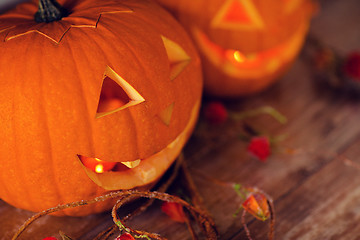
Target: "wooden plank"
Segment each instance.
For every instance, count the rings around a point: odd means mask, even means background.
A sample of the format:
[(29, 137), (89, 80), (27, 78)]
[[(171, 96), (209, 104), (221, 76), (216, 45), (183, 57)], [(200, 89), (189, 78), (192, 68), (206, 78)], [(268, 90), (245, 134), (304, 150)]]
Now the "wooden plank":
[[(360, 191), (359, 187), (360, 181), (360, 169), (346, 165), (342, 158), (346, 156), (348, 159), (357, 160), (357, 164), (360, 164), (359, 158), (360, 150), (359, 146), (360, 142), (360, 136), (357, 141), (341, 155), (335, 157), (325, 166), (305, 180), (302, 184), (282, 198), (276, 200), (277, 217), (279, 220), (276, 230), (276, 235), (278, 239), (360, 239)], [(261, 229), (261, 224), (253, 222), (250, 228), (254, 230), (254, 237), (257, 239), (266, 239), (266, 232), (260, 232), (255, 229)], [(245, 237), (242, 231), (235, 239), (241, 239)]]

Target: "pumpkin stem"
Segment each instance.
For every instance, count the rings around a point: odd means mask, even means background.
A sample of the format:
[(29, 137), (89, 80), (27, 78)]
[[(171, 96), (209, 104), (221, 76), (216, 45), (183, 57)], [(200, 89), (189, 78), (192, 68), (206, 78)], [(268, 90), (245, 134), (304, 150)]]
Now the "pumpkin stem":
[(34, 17), (36, 22), (40, 23), (45, 22), (47, 23), (60, 20), (64, 17), (68, 16), (68, 11), (61, 6), (56, 0), (39, 0), (39, 5), (38, 10), (35, 15)]

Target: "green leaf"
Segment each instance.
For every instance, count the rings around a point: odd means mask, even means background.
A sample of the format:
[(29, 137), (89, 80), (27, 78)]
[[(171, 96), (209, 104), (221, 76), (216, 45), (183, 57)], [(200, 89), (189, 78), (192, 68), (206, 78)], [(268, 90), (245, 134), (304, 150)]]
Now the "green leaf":
[(287, 118), (271, 106), (264, 106), (259, 108), (247, 111), (245, 111), (241, 113), (230, 113), (230, 115), (233, 119), (238, 120), (242, 120), (248, 118), (257, 116), (263, 114), (267, 114), (271, 116), (275, 119), (282, 124), (284, 124), (287, 122)]
[(59, 233), (62, 238), (62, 240), (73, 240), (73, 239), (64, 233), (65, 232), (59, 231)]
[(233, 185), (234, 190), (237, 194), (237, 195), (244, 199), (246, 198), (246, 195), (245, 195), (243, 186), (240, 184), (236, 183), (234, 184)]

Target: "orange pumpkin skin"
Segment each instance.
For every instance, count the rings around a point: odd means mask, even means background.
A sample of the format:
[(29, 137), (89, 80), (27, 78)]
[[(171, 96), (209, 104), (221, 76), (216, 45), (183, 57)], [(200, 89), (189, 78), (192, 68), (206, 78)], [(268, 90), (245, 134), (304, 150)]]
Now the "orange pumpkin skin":
[(307, 32), (314, 5), (308, 0), (278, 0), (274, 1), (262, 0), (199, 0), (195, 1), (177, 0), (156, 0), (174, 14), (190, 33), (200, 52), (203, 64), (205, 92), (212, 95), (227, 97), (242, 96), (257, 93), (267, 88), (281, 76), (289, 67), (296, 57), (303, 44), (304, 38)]
[[(202, 77), (199, 57), (185, 30), (163, 9), (149, 1), (127, 0), (118, 1), (108, 0), (90, 0), (76, 1), (64, 0), (58, 2), (70, 11), (70, 15), (57, 22), (48, 23), (34, 23), (33, 16), (37, 9), (37, 3), (25, 3), (0, 16), (0, 80), (1, 84), (0, 105), (0, 142), (0, 198), (17, 207), (33, 211), (39, 211), (61, 204), (91, 198), (119, 188), (148, 188), (164, 173), (178, 155), (190, 135), (195, 124), (202, 92)], [(107, 173), (93, 177), (100, 180), (101, 187), (89, 178), (89, 170), (79, 161), (79, 156), (94, 157), (110, 162), (126, 162), (141, 159), (139, 166), (118, 172), (110, 172), (116, 180), (123, 179), (116, 186), (106, 186), (113, 183)], [(129, 104), (104, 114), (108, 107), (100, 107), (103, 82), (109, 77), (116, 81), (129, 97)], [(97, 204), (63, 211), (57, 215), (85, 215), (103, 211), (112, 207), (113, 202), (104, 202)], [(175, 61), (185, 63), (179, 68), (174, 68)], [(107, 176), (105, 183), (101, 182), (102, 176)]]

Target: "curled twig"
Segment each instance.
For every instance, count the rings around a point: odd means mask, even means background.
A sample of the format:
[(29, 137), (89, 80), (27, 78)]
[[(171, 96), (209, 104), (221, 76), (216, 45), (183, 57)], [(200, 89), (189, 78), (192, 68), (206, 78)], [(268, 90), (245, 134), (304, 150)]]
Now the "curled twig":
[[(191, 196), (191, 201), (194, 206), (200, 209), (209, 215), (209, 214), (204, 206), (204, 204), (203, 200), (198, 191), (194, 181), (187, 165), (185, 161), (184, 161), (181, 166), (182, 168), (183, 178), (185, 182), (185, 186), (186, 186), (188, 191)], [(196, 240), (197, 238), (193, 228), (191, 224), (190, 225), (188, 220), (187, 225), (190, 232), (193, 240)], [(212, 229), (215, 231), (217, 236), (217, 230), (216, 228)], [(207, 229), (203, 229), (204, 233)], [(205, 227), (201, 225), (200, 223), (200, 226)]]
[(344, 156), (340, 155), (339, 157), (344, 163), (346, 165), (354, 168), (360, 170), (360, 164)]
[[(169, 178), (162, 184), (158, 187), (156, 191), (161, 192), (165, 192), (174, 181), (178, 175), (179, 171), (182, 166), (184, 162), (184, 158), (183, 154), (180, 154), (180, 155), (175, 163), (174, 167)], [(125, 222), (138, 215), (145, 211), (150, 206), (151, 206), (154, 201), (154, 199), (149, 199), (149, 200), (129, 214), (122, 218), (122, 222)], [(102, 232), (98, 234), (94, 240), (105, 240), (109, 238), (118, 228), (118, 226), (114, 223), (112, 226)]]
[(207, 239), (211, 240), (212, 239), (217, 239), (217, 232), (213, 220), (209, 217), (207, 213), (202, 210), (197, 208), (185, 201), (180, 198), (166, 193), (154, 192), (143, 192), (134, 190), (122, 195), (122, 198), (118, 200), (114, 206), (112, 211), (113, 221), (124, 230), (131, 233), (135, 234), (139, 236), (148, 236), (149, 238), (160, 239), (165, 239), (155, 234), (146, 232), (132, 229), (124, 225), (124, 224), (117, 216), (117, 210), (126, 203), (136, 198), (147, 198), (156, 199), (164, 201), (174, 202), (179, 204), (186, 208), (192, 216), (200, 226), (203, 232)]
[[(41, 217), (62, 210), (96, 203), (111, 199), (119, 199), (115, 206), (113, 208), (114, 225), (99, 234), (95, 239), (108, 239), (117, 229), (119, 225), (124, 226), (123, 223), (124, 222), (146, 210), (153, 202), (156, 199), (164, 201), (168, 201), (177, 202), (187, 209), (197, 222), (202, 228), (204, 233), (207, 237), (207, 239), (217, 239), (217, 234), (213, 220), (209, 217), (205, 211), (193, 206), (192, 205), (177, 197), (159, 191), (166, 191), (176, 177), (183, 162), (183, 156), (181, 155), (175, 166), (172, 174), (167, 181), (158, 188), (158, 191), (151, 192), (152, 191), (122, 190), (113, 192), (88, 200), (83, 200), (61, 205), (45, 210), (34, 215), (25, 222), (12, 237), (12, 240), (16, 240), (32, 223)], [(128, 202), (140, 198), (148, 198), (149, 200), (142, 206), (126, 216), (119, 220), (116, 215), (116, 210)], [(132, 231), (139, 237), (146, 236), (155, 239), (165, 239), (156, 234), (135, 230)], [(196, 195), (196, 199), (200, 199), (200, 197)], [(190, 231), (192, 235), (194, 235), (194, 231)], [(193, 185), (191, 189), (195, 189)]]
[(245, 219), (246, 214), (246, 210), (243, 210), (241, 220), (243, 226), (247, 237), (249, 240), (253, 240), (252, 239), (250, 232), (250, 231), (247, 226)]
[[(254, 189), (254, 193), (260, 193), (264, 195), (266, 197), (268, 206), (269, 206), (270, 216), (269, 230), (268, 237), (269, 240), (273, 240), (274, 239), (275, 229), (275, 210), (272, 198), (267, 194), (263, 191), (258, 189)], [(242, 214), (241, 221), (245, 231), (246, 235), (249, 240), (253, 240), (252, 239), (250, 232), (250, 231), (247, 226), (245, 219), (246, 213), (247, 211), (244, 209)]]
[[(42, 217), (51, 213), (63, 210), (68, 208), (72, 208), (92, 204), (97, 202), (104, 201), (110, 199), (119, 198), (118, 202), (117, 202), (113, 208), (113, 213), (114, 222), (118, 225), (120, 222), (122, 225), (122, 221), (117, 218), (116, 214), (116, 210), (126, 203), (134, 199), (141, 198), (158, 199), (158, 200), (175, 202), (180, 204), (188, 210), (198, 223), (202, 225), (206, 232), (204, 232), (208, 240), (209, 239), (217, 239), (215, 225), (213, 221), (204, 211), (200, 210), (183, 200), (175, 196), (164, 193), (156, 192), (145, 191), (129, 190), (119, 190), (121, 191), (114, 192), (101, 196), (95, 198), (90, 200), (84, 200), (70, 203), (62, 205), (59, 205), (56, 207), (48, 209), (36, 214), (30, 218), (23, 224), (12, 238), (12, 240), (16, 240), (26, 228), (30, 226), (34, 221)], [(160, 237), (156, 234), (152, 234), (146, 233), (146, 235), (155, 239), (165, 239)], [(138, 234), (143, 235), (145, 232), (134, 230), (134, 233)]]
[(235, 112), (230, 113), (230, 116), (235, 120), (244, 120), (244, 119), (260, 115), (265, 114), (267, 114), (271, 116), (279, 122), (279, 123), (284, 124), (287, 122), (287, 118), (271, 106), (262, 106), (264, 107), (259, 107), (259, 108), (246, 111), (239, 113), (233, 113)]
[(12, 240), (16, 240), (23, 232), (26, 228), (30, 226), (33, 222), (42, 217), (52, 213), (60, 211), (65, 209), (78, 207), (81, 206), (93, 204), (95, 203), (104, 201), (109, 199), (118, 197), (119, 193), (115, 192), (114, 193), (110, 193), (102, 196), (96, 197), (90, 200), (83, 200), (65, 204), (56, 206), (57, 207), (50, 208), (35, 214), (26, 221), (24, 223), (18, 230), (12, 238)]

